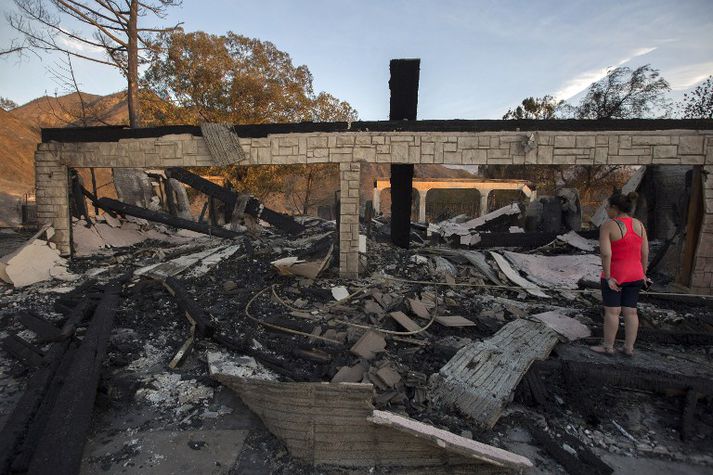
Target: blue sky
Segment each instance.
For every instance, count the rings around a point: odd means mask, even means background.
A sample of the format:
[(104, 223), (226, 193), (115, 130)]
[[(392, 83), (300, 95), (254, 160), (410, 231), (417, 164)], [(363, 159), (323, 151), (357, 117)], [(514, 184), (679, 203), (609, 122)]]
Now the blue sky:
[[(498, 118), (527, 95), (555, 94), (562, 99), (576, 98), (593, 81), (602, 78), (609, 66), (625, 65), (634, 67), (650, 62), (671, 83), (675, 98), (713, 73), (713, 0), (566, 1), (482, 1), (362, 0), (357, 2), (314, 0), (310, 1), (266, 0), (251, 2), (236, 0), (184, 0), (184, 6), (170, 10), (164, 24), (183, 20), (186, 31), (201, 30), (216, 34), (230, 31), (270, 41), (291, 55), (295, 64), (306, 64), (313, 74), (316, 91), (324, 90), (352, 103), (363, 120), (382, 120), (388, 117), (388, 61), (392, 58), (421, 58), (421, 81), (419, 101), (419, 119)], [(14, 58), (0, 60), (0, 95), (22, 103), (58, 89), (45, 70), (54, 60), (50, 57), (37, 58), (30, 56), (20, 61)], [(125, 88), (122, 76), (112, 68), (76, 62), (77, 75), (85, 91), (102, 95)], [(14, 36), (3, 16), (13, 7), (10, 0), (0, 2), (0, 45), (7, 45)]]

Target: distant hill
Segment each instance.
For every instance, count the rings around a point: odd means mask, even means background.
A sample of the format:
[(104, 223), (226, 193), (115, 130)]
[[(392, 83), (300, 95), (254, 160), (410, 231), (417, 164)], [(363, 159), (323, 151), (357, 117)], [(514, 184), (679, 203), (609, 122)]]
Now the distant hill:
[(128, 124), (128, 110), (126, 93), (122, 91), (106, 96), (102, 96), (85, 93), (74, 93), (58, 97), (44, 96), (33, 100), (12, 110), (10, 113), (32, 127), (38, 128), (114, 125)]
[(40, 140), (39, 129), (30, 126), (24, 121), (5, 111), (0, 108), (0, 191), (16, 195), (34, 190), (34, 173), (33, 158), (36, 145)]

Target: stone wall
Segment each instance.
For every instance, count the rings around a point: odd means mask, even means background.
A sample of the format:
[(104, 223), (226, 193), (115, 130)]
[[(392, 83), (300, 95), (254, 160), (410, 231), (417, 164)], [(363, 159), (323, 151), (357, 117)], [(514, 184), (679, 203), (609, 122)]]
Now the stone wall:
[(359, 259), (358, 253), (359, 243), (359, 210), (360, 188), (360, 163), (354, 162), (352, 163), (340, 163), (340, 213), (339, 218), (340, 232), (340, 274), (345, 277), (354, 278), (358, 277)]
[[(541, 165), (559, 164), (582, 165), (616, 164), (627, 165), (706, 165), (707, 170), (713, 169), (713, 130), (678, 129), (674, 130), (600, 131), (585, 132), (579, 131), (431, 132), (348, 132), (274, 134), (258, 138), (241, 138), (240, 142), (249, 158), (244, 164), (284, 164), (339, 163), (341, 180), (340, 249), (340, 270), (344, 276), (355, 277), (358, 271), (358, 190), (360, 162), (388, 163), (486, 165), (518, 164)], [(202, 137), (189, 134), (174, 134), (151, 138), (121, 139), (115, 142), (83, 142), (77, 143), (51, 142), (39, 144), (36, 158), (38, 214), (40, 221), (52, 223), (58, 232), (54, 239), (63, 254), (69, 253), (69, 215), (67, 193), (67, 167), (138, 167), (204, 166), (215, 165)], [(693, 287), (713, 292), (713, 185), (710, 178), (707, 182), (705, 222), (695, 268)]]
[[(609, 164), (685, 164), (694, 165), (713, 164), (713, 131), (679, 130), (662, 131), (600, 132), (464, 132), (442, 133), (410, 132), (359, 132), (280, 134), (259, 138), (241, 138), (240, 142), (251, 164), (295, 164), (363, 161), (381, 163), (427, 163), (472, 165), (503, 164), (576, 164), (586, 165)], [(203, 138), (187, 134), (153, 138), (123, 139), (116, 142), (96, 143), (40, 143), (40, 150), (59, 151), (61, 163), (77, 167), (154, 167), (214, 165)]]

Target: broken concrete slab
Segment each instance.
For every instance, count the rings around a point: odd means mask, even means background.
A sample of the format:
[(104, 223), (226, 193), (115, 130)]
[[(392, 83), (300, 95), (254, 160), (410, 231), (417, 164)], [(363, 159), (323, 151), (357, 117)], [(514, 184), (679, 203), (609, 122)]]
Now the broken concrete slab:
[(119, 475), (127, 473), (127, 467), (134, 473), (160, 474), (199, 473), (221, 474), (229, 472), (235, 464), (249, 431), (245, 430), (206, 430), (165, 431), (135, 432), (129, 440), (116, 437), (109, 440), (90, 440), (85, 450), (80, 474), (103, 473), (110, 475)]
[(361, 337), (352, 347), (350, 351), (354, 354), (367, 360), (373, 359), (376, 355), (376, 354), (384, 351), (386, 346), (386, 342), (382, 334), (372, 330), (367, 330)]

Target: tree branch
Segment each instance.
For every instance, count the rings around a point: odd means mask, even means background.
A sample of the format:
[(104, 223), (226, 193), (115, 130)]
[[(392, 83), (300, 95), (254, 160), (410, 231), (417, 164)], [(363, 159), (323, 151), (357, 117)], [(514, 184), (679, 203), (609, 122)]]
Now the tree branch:
[[(93, 26), (115, 42), (125, 47), (129, 44), (124, 40), (120, 39), (112, 33), (96, 20), (93, 19), (89, 16), (68, 4), (66, 0), (53, 0), (59, 5), (65, 6), (65, 8), (71, 11), (66, 11), (64, 12), (77, 19)], [(72, 15), (72, 11), (76, 13), (76, 15)]]

